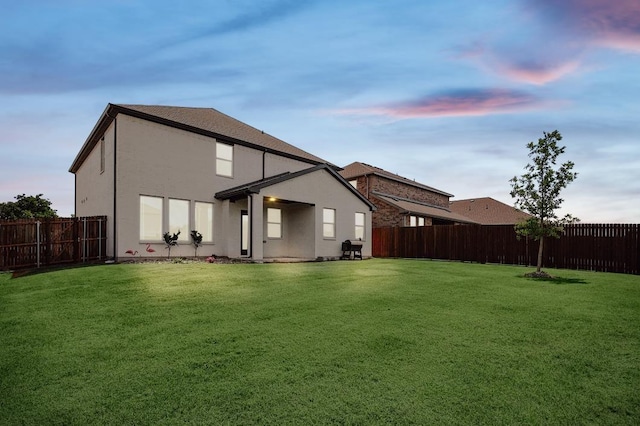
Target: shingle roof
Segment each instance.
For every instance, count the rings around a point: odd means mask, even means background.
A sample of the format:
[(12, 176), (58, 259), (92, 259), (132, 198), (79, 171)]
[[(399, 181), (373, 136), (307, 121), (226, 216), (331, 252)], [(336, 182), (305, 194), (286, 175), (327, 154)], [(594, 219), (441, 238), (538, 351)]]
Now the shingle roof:
[(449, 197), (453, 197), (453, 195), (440, 190), (417, 182), (377, 167), (364, 163), (358, 162), (354, 162), (344, 167), (339, 173), (346, 179), (349, 180), (361, 176), (374, 174), (385, 178), (404, 183), (415, 187), (437, 193)]
[(450, 204), (451, 211), (469, 218), (478, 223), (486, 225), (492, 225), (515, 224), (532, 216), (506, 204), (489, 197), (481, 197), (483, 198), (468, 199), (451, 201)]
[(70, 171), (75, 173), (103, 133), (116, 116), (120, 113), (151, 121), (222, 140), (272, 152), (313, 164), (325, 163), (337, 169), (338, 167), (318, 157), (255, 128), (212, 108), (201, 108), (149, 105), (131, 105), (109, 104), (88, 138), (71, 166)]
[(407, 213), (440, 219), (448, 220), (453, 222), (474, 224), (476, 222), (467, 217), (450, 211), (446, 209), (432, 206), (387, 194), (373, 192), (372, 194), (377, 198), (390, 204)]

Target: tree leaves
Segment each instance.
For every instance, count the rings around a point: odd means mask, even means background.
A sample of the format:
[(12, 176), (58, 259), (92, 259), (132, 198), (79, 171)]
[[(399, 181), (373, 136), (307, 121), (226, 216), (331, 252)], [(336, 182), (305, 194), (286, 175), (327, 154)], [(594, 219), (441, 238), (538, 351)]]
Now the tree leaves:
[(57, 217), (57, 211), (51, 208), (51, 201), (43, 197), (43, 194), (39, 194), (35, 196), (27, 196), (23, 194), (15, 196), (16, 202), (11, 202), (0, 203), (0, 219), (5, 219), (9, 220), (22, 219), (51, 218)]
[(564, 201), (560, 196), (561, 191), (577, 177), (577, 173), (572, 171), (575, 164), (569, 160), (559, 167), (555, 167), (559, 156), (564, 154), (566, 147), (557, 144), (562, 138), (561, 134), (556, 130), (550, 133), (543, 132), (544, 137), (539, 139), (537, 143), (529, 142), (527, 146), (532, 163), (525, 165), (526, 173), (519, 177), (515, 177), (510, 180), (512, 187), (511, 195), (515, 200), (516, 207), (534, 216), (535, 220), (528, 220), (515, 228), (520, 235), (524, 235), (537, 239), (544, 236), (558, 237), (561, 231), (559, 229), (565, 224), (577, 221), (577, 218), (568, 215), (560, 219), (556, 213)]

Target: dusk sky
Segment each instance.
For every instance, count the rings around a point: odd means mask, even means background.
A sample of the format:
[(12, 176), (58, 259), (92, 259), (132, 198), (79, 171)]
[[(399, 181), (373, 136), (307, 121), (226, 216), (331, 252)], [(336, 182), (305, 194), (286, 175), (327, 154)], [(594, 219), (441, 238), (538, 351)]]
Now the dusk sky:
[(74, 179), (68, 168), (108, 103), (212, 107), (342, 167), (360, 160), (455, 195), (453, 200), (488, 196), (512, 205), (509, 178), (522, 174), (529, 159), (526, 144), (557, 128), (567, 151), (559, 160), (575, 162), (578, 178), (562, 194), (566, 201), (561, 213), (570, 213), (587, 223), (640, 223), (640, 0), (577, 0), (319, 1), (287, 0), (239, 1), (29, 0), (3, 3), (0, 27), (0, 202), (12, 201), (16, 194), (44, 194), (62, 217), (73, 213)]

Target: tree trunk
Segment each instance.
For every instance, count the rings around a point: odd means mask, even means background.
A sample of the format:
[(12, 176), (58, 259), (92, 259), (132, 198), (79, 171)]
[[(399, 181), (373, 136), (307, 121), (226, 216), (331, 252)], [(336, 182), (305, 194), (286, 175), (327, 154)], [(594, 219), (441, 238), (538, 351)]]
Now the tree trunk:
[(542, 263), (543, 255), (543, 248), (544, 238), (545, 237), (541, 236), (539, 242), (539, 246), (537, 262), (537, 273), (541, 272)]

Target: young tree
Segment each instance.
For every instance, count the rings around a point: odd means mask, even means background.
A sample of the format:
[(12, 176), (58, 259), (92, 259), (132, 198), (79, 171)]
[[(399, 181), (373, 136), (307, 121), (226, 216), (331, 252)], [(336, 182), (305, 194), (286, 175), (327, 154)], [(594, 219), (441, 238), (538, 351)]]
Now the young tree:
[(530, 150), (528, 155), (533, 161), (525, 166), (526, 173), (519, 177), (515, 177), (510, 180), (512, 187), (511, 195), (515, 200), (515, 207), (520, 209), (532, 215), (533, 217), (516, 225), (516, 231), (519, 236), (527, 236), (539, 241), (539, 245), (536, 274), (541, 275), (544, 241), (545, 237), (551, 237), (558, 238), (563, 230), (563, 225), (574, 222), (579, 220), (569, 215), (559, 218), (556, 212), (564, 201), (560, 196), (561, 190), (565, 188), (577, 177), (577, 173), (573, 172), (574, 162), (568, 161), (556, 168), (557, 158), (565, 152), (565, 146), (559, 147), (557, 143), (562, 140), (562, 135), (555, 129), (552, 133), (543, 132), (544, 137), (539, 139), (537, 143), (529, 142), (526, 147)]
[(15, 196), (16, 202), (10, 202), (0, 203), (0, 219), (6, 219), (10, 220), (19, 219), (46, 218), (53, 218), (57, 217), (57, 211), (51, 208), (51, 201), (43, 197), (43, 194), (39, 194), (35, 196), (27, 196), (24, 194)]

